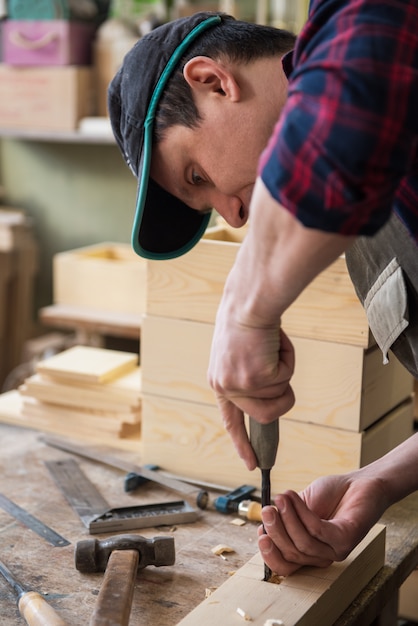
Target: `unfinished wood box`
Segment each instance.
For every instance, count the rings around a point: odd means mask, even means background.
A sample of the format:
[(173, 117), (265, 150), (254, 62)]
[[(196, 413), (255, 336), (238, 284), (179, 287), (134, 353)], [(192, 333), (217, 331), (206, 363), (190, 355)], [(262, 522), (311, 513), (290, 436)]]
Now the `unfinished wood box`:
[[(366, 350), (359, 346), (295, 337), (291, 337), (297, 356), (297, 364), (292, 384), (297, 400), (296, 404), (286, 417), (293, 420), (361, 432), (410, 396), (413, 391), (413, 379), (395, 357), (391, 358), (388, 365), (383, 365), (381, 350), (375, 345)], [(142, 392), (146, 394), (215, 405), (216, 399), (206, 377), (214, 324), (146, 315), (142, 322), (141, 360), (142, 368)]]
[[(245, 233), (245, 229), (232, 229), (228, 227), (219, 226), (208, 230), (203, 238), (189, 253), (176, 259), (162, 262), (156, 261), (148, 261), (147, 298), (147, 313), (151, 315), (213, 323), (221, 297), (225, 280), (233, 264), (241, 242)], [(310, 284), (283, 316), (282, 323), (284, 330), (293, 337), (302, 337), (310, 339), (330, 341), (360, 346), (366, 349), (373, 342), (363, 308), (359, 302), (348, 274), (344, 257), (340, 257)]]
[(141, 316), (145, 311), (146, 293), (146, 261), (136, 255), (129, 244), (106, 242), (58, 253), (53, 257), (53, 296), (55, 304), (69, 305), (113, 312), (137, 314)]
[[(248, 471), (234, 450), (230, 439), (224, 428), (218, 409), (213, 405), (147, 394), (142, 395), (142, 449), (141, 462), (160, 465), (169, 471), (196, 479), (214, 482), (234, 488), (241, 484), (258, 484), (259, 478)], [(356, 432), (314, 424), (299, 422), (283, 416), (280, 420), (280, 444), (276, 464), (271, 473), (273, 493), (287, 489), (302, 489), (318, 476), (355, 470), (378, 458), (409, 437), (412, 433), (413, 402), (410, 398), (363, 432)]]
[[(314, 280), (283, 316), (282, 325), (294, 344), (296, 352), (296, 368), (292, 383), (296, 397), (295, 407), (280, 420), (280, 445), (277, 463), (272, 473), (272, 487), (275, 492), (290, 488), (300, 490), (319, 476), (356, 469), (381, 456), (412, 434), (413, 404), (411, 398), (413, 379), (394, 356), (386, 367), (370, 332), (364, 311), (356, 295), (347, 270), (344, 257), (340, 258)], [(233, 264), (245, 231), (232, 229), (223, 225), (208, 230), (204, 238), (186, 255), (164, 263), (153, 261), (148, 262), (146, 314), (142, 322), (141, 347), (142, 384), (142, 449), (144, 462), (156, 463), (178, 474), (226, 484), (231, 487), (254, 480), (234, 451), (231, 441), (224, 429), (219, 411), (206, 377), (215, 318), (226, 278)]]

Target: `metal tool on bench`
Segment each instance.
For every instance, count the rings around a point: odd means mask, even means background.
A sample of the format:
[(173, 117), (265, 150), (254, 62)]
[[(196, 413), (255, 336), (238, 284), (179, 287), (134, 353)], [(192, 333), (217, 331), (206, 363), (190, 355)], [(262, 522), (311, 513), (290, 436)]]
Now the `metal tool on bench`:
[(186, 497), (190, 500), (195, 500), (199, 490), (194, 484), (190, 484), (166, 475), (166, 474), (149, 469), (145, 466), (139, 466), (120, 457), (115, 454), (98, 450), (90, 446), (79, 445), (71, 441), (56, 437), (43, 435), (40, 440), (49, 445), (67, 452), (117, 468), (127, 472), (132, 472), (140, 475)]
[(242, 485), (236, 489), (221, 495), (212, 500), (204, 497), (197, 500), (197, 504), (200, 508), (205, 509), (211, 508), (221, 513), (226, 514), (234, 513), (241, 517), (249, 520), (258, 522), (262, 521), (261, 514), (261, 504), (259, 499), (252, 499), (252, 495), (256, 491), (256, 487), (249, 485)]
[(17, 595), (18, 601), (18, 608), (21, 615), (29, 626), (67, 626), (64, 621), (46, 601), (40, 593), (26, 589), (14, 576), (5, 564), (0, 561), (0, 572), (5, 579), (11, 586)]
[(0, 507), (5, 511), (14, 517), (21, 523), (47, 541), (52, 545), (56, 547), (63, 547), (71, 543), (52, 529), (43, 522), (26, 511), (4, 495), (0, 493)]
[(71, 459), (66, 459), (58, 461), (49, 461), (45, 463), (55, 481), (70, 504), (91, 534), (106, 532), (116, 532), (156, 526), (194, 522), (198, 517), (198, 511), (184, 501), (179, 501), (115, 508), (111, 508), (93, 483), (88, 479), (75, 460)]
[(172, 566), (175, 562), (175, 546), (173, 537), (158, 537), (151, 539), (132, 534), (114, 536), (103, 540), (90, 539), (79, 541), (76, 546), (75, 555), (75, 566), (80, 572), (87, 573), (105, 571), (105, 576), (100, 589), (90, 626), (128, 626), (132, 604), (135, 581), (138, 571), (150, 565), (159, 566)]
[[(262, 507), (271, 504), (271, 482), (270, 478), (271, 470), (275, 463), (279, 441), (279, 426), (278, 419), (268, 424), (261, 424), (250, 417), (249, 422), (250, 438), (250, 442), (256, 456), (257, 464), (261, 471), (262, 481)], [(264, 568), (264, 580), (267, 581), (271, 578), (272, 571), (265, 563)]]

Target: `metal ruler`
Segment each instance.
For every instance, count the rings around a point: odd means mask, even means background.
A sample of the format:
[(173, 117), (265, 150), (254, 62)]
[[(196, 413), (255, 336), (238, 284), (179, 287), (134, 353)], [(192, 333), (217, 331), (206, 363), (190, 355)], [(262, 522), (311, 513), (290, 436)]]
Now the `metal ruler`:
[(62, 547), (70, 544), (70, 542), (41, 521), (13, 502), (4, 495), (0, 493), (0, 507), (28, 528), (56, 547)]
[(46, 461), (46, 465), (56, 483), (73, 509), (78, 515), (91, 534), (106, 532), (123, 531), (169, 524), (193, 522), (198, 518), (198, 511), (194, 509), (186, 502), (180, 501), (157, 504), (115, 508), (111, 508), (95, 486), (82, 471), (76, 461), (71, 458), (58, 461)]

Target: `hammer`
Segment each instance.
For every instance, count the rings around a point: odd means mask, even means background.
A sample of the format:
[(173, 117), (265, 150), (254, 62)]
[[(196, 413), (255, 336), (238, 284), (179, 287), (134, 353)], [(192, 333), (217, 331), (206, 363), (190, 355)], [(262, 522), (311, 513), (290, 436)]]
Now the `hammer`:
[(99, 540), (94, 538), (79, 541), (76, 546), (75, 553), (75, 566), (78, 571), (85, 573), (105, 571), (104, 579), (100, 589), (93, 615), (90, 622), (90, 626), (128, 626), (133, 598), (135, 580), (137, 572), (149, 565), (159, 566), (173, 565), (175, 561), (174, 537), (165, 536), (148, 539), (140, 535), (132, 534), (122, 534)]

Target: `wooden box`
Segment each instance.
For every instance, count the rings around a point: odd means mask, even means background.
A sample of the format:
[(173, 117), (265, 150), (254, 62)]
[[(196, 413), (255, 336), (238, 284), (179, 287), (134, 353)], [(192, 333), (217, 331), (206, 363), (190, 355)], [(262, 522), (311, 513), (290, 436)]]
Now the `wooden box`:
[[(259, 484), (259, 474), (249, 472), (234, 450), (230, 439), (224, 428), (218, 409), (212, 405), (148, 394), (144, 394), (142, 400), (142, 451), (141, 462), (157, 464), (169, 471), (192, 478), (214, 482), (234, 488), (242, 484)], [(409, 399), (366, 430), (359, 433), (320, 425), (298, 422), (283, 416), (280, 420), (280, 442), (276, 464), (271, 473), (273, 493), (287, 489), (301, 490), (318, 476), (350, 471), (363, 466), (381, 456), (412, 435), (413, 402)]]
[(142, 315), (145, 310), (146, 286), (146, 262), (136, 255), (129, 244), (113, 243), (102, 243), (95, 245), (89, 246), (56, 254), (53, 259), (53, 293), (54, 303), (90, 308), (99, 310)]
[(4, 64), (0, 64), (0, 127), (49, 131), (72, 131), (77, 129), (80, 119), (93, 114), (92, 70), (88, 67), (71, 66), (59, 67), (14, 67)]
[[(225, 280), (233, 264), (244, 234), (243, 229), (233, 229), (225, 227), (217, 227), (208, 230), (204, 238), (186, 255), (169, 261), (148, 261), (147, 313), (152, 315), (213, 323), (223, 290)], [(282, 319), (283, 328), (290, 336), (330, 341), (368, 347), (373, 342), (364, 311), (356, 295), (347, 270), (344, 257), (340, 257), (314, 280), (285, 313)]]
[[(396, 358), (392, 357), (388, 365), (383, 365), (381, 352), (376, 345), (367, 350), (357, 346), (292, 337), (297, 357), (297, 364), (292, 384), (297, 399), (296, 406), (285, 416), (291, 419), (359, 432), (365, 429), (411, 395), (413, 391), (413, 379)], [(142, 322), (141, 358), (142, 368), (142, 390), (144, 394), (150, 394), (216, 405), (215, 396), (207, 381), (207, 373), (213, 329), (213, 324), (145, 315)]]

